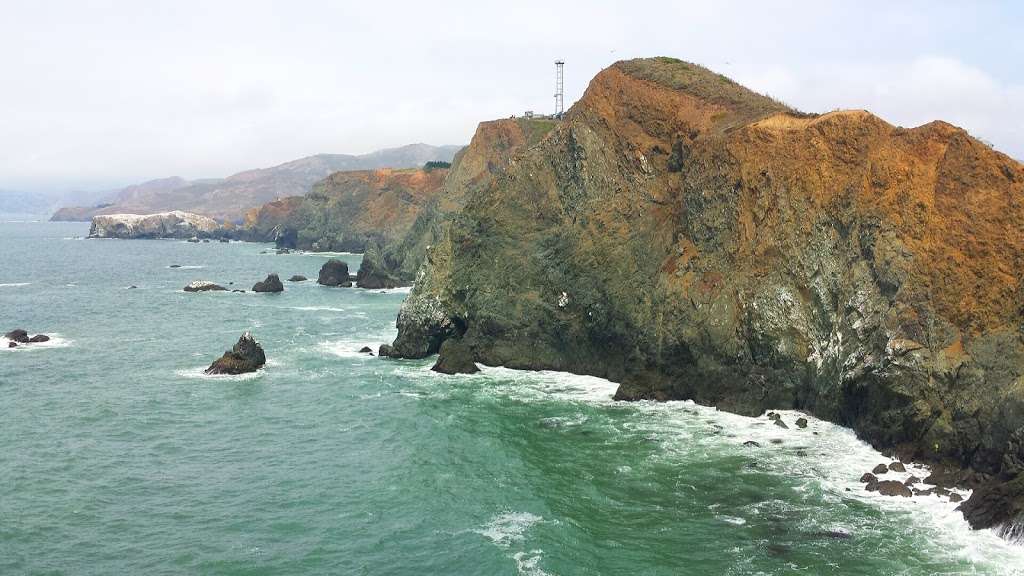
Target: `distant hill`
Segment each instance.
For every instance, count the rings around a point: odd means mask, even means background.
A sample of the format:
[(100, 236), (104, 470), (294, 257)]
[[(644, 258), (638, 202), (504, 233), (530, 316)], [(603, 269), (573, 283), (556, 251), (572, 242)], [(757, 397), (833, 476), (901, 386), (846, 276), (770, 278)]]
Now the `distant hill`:
[(179, 210), (210, 216), (219, 220), (242, 221), (247, 210), (279, 198), (306, 194), (313, 184), (338, 171), (367, 170), (382, 168), (417, 168), (429, 161), (451, 161), (461, 146), (433, 146), (425, 144), (412, 144), (401, 147), (381, 150), (362, 155), (320, 154), (303, 158), (272, 167), (244, 171), (222, 179), (210, 179), (189, 181), (176, 177), (154, 180), (127, 187), (116, 194), (111, 201), (89, 207), (64, 207), (53, 214), (51, 220), (65, 220), (86, 221), (98, 214), (130, 213), (143, 214)]

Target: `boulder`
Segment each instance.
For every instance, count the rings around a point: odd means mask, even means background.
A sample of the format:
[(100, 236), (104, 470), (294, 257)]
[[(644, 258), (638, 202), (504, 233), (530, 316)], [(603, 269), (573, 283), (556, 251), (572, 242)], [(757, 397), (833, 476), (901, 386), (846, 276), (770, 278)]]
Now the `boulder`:
[(744, 442), (743, 441), (743, 445), (747, 447), (760, 447), (760, 444), (757, 442), (752, 440), (748, 440)]
[(349, 277), (349, 272), (347, 263), (336, 259), (330, 259), (322, 266), (318, 276), (318, 283), (325, 286), (351, 287), (352, 283)]
[(949, 501), (955, 503), (962, 502), (964, 498), (960, 495), (956, 493), (950, 493), (949, 496)]
[(180, 268), (183, 266), (179, 264), (171, 264), (173, 265), (169, 265), (169, 268), (173, 269)]
[(367, 346), (363, 346), (359, 351), (361, 353), (366, 353), (372, 355), (373, 355), (373, 352), (371, 348)]
[(767, 412), (767, 417), (772, 420), (777, 420), (781, 419), (781, 415), (777, 413), (773, 412)]
[(378, 357), (387, 357), (392, 356), (393, 352), (393, 347), (388, 344), (382, 344), (378, 350)]
[(789, 429), (789, 426), (785, 424), (785, 422), (781, 418), (774, 419), (774, 424), (784, 429)]
[(267, 276), (264, 280), (255, 284), (252, 289), (254, 292), (267, 293), (275, 293), (284, 291), (284, 287), (277, 274), (273, 273)]
[(892, 496), (911, 497), (913, 494), (910, 488), (898, 481), (892, 480), (882, 480), (875, 484), (877, 491), (881, 494), (887, 496)]
[(452, 339), (448, 339), (441, 346), (437, 362), (431, 369), (436, 372), (447, 374), (470, 374), (479, 372), (479, 367), (474, 363), (471, 349), (464, 343), (460, 340)]
[(250, 333), (246, 331), (231, 350), (225, 352), (222, 357), (213, 362), (206, 370), (205, 374), (240, 374), (256, 371), (265, 364), (266, 360), (263, 349)]
[(17, 343), (13, 341), (9, 341), (8, 344), (8, 348), (14, 348), (18, 346), (18, 344)]
[(890, 471), (899, 472), (905, 472), (906, 468), (902, 462), (897, 461), (890, 463), (888, 467)]
[(187, 292), (219, 291), (224, 291), (228, 289), (209, 281), (199, 280), (195, 280), (182, 289)]
[(9, 340), (19, 343), (28, 343), (30, 340), (28, 333), (22, 329), (15, 329), (4, 335)]
[(287, 280), (290, 282), (301, 282), (306, 281), (309, 279), (308, 278), (302, 275), (294, 275)]
[(887, 465), (883, 464), (879, 464), (871, 471), (875, 474), (878, 475), (885, 474), (889, 469)]
[(40, 343), (49, 341), (50, 337), (41, 333), (30, 338), (29, 341), (31, 343)]
[(221, 243), (229, 243), (230, 241), (229, 239), (225, 238), (220, 238), (219, 241)]
[(917, 477), (915, 476), (911, 476), (904, 481), (904, 485), (910, 487), (914, 485), (915, 484), (920, 483), (921, 480)]
[(874, 474), (870, 473), (866, 473), (860, 478), (860, 482), (866, 483), (870, 484), (878, 481), (878, 478)]
[(803, 417), (799, 417), (795, 422), (797, 427), (802, 429), (807, 427), (808, 423), (807, 419)]

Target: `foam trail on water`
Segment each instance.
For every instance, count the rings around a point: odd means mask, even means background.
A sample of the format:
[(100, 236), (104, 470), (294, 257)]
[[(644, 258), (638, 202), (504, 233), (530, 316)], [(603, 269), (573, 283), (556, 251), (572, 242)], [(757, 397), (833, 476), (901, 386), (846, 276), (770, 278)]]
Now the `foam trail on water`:
[(27, 286), (31, 284), (30, 282), (19, 282), (15, 283), (0, 283), (0, 288), (14, 287), (18, 287)]
[[(707, 457), (708, 452), (754, 454), (767, 472), (793, 479), (797, 491), (818, 493), (829, 503), (852, 498), (872, 506), (908, 515), (908, 526), (926, 529), (938, 536), (929, 539), (935, 554), (974, 563), (987, 572), (1024, 575), (1024, 548), (1002, 538), (993, 530), (972, 530), (957, 508), (959, 504), (940, 496), (890, 497), (866, 491), (858, 479), (877, 465), (893, 461), (856, 437), (853, 431), (796, 411), (777, 411), (789, 428), (778, 427), (767, 416), (747, 417), (684, 401), (619, 403), (611, 400), (618, 385), (602, 378), (549, 371), (530, 372), (498, 367), (481, 366), (481, 374), (446, 376), (431, 372), (428, 365), (396, 366), (395, 372), (411, 380), (429, 384), (455, 378), (466, 382), (481, 381), (480, 392), (525, 401), (560, 401), (636, 411), (625, 424), (625, 428), (642, 433), (660, 445), (660, 459), (670, 462), (696, 462)], [(904, 480), (912, 475), (922, 479), (930, 474), (927, 466), (905, 462), (906, 472), (886, 472), (880, 479)], [(718, 516), (721, 521), (740, 526), (748, 521), (734, 513)], [(795, 422), (801, 416), (809, 421), (805, 429), (796, 428)], [(743, 445), (748, 439), (757, 442), (759, 446), (751, 447)], [(844, 531), (841, 527), (818, 526), (822, 529)], [(970, 496), (970, 491), (956, 491), (965, 499)]]

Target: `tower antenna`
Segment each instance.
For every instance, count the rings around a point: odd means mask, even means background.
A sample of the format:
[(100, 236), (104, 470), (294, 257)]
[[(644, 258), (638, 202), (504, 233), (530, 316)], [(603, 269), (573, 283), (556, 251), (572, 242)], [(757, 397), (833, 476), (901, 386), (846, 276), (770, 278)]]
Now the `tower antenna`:
[(556, 91), (554, 96), (555, 100), (555, 111), (554, 115), (556, 119), (561, 119), (564, 113), (564, 78), (563, 74), (564, 60), (555, 60), (556, 70)]

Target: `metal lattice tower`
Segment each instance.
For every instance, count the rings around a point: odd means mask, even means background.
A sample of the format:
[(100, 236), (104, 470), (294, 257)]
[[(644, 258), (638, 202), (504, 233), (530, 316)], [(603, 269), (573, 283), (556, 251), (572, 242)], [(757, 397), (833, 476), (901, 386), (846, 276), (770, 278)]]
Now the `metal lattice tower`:
[(563, 73), (564, 61), (560, 60), (555, 61), (556, 69), (556, 91), (554, 96), (555, 100), (555, 111), (554, 116), (559, 119), (562, 118), (564, 111), (564, 78)]

